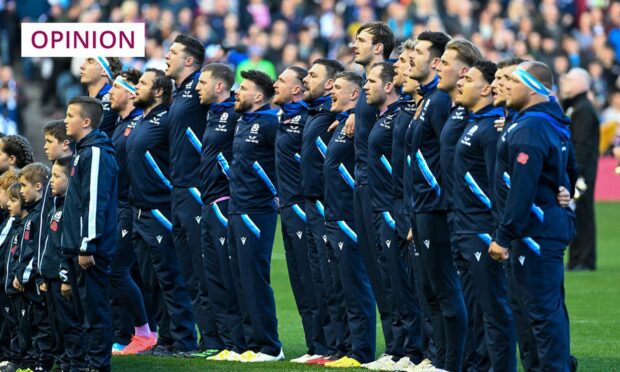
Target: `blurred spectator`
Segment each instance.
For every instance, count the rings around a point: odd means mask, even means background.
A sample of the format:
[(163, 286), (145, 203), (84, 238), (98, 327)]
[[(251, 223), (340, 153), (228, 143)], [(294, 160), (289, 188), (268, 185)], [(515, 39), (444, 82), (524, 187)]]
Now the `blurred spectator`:
[(561, 79), (561, 94), (564, 99), (563, 104), (567, 113), (570, 117), (571, 123), (571, 139), (574, 147), (579, 175), (576, 185), (575, 197), (576, 201), (576, 228), (577, 232), (575, 237), (569, 246), (569, 253), (568, 270), (596, 270), (596, 229), (594, 209), (594, 193), (599, 151), (599, 138), (600, 132), (598, 115), (593, 105), (588, 98), (588, 93), (591, 83), (591, 78), (586, 70), (579, 68), (573, 68)]

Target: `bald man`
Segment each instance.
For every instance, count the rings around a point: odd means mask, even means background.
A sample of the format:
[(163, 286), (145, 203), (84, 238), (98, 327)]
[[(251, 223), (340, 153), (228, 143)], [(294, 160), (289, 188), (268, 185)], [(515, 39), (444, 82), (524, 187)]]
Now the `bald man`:
[(579, 175), (576, 185), (576, 227), (577, 233), (569, 248), (568, 270), (596, 270), (596, 229), (594, 207), (594, 189), (597, 170), (599, 139), (599, 121), (597, 113), (587, 95), (591, 84), (590, 74), (585, 70), (580, 68), (573, 68), (562, 78), (560, 88), (566, 114), (570, 116), (571, 139), (574, 146)]

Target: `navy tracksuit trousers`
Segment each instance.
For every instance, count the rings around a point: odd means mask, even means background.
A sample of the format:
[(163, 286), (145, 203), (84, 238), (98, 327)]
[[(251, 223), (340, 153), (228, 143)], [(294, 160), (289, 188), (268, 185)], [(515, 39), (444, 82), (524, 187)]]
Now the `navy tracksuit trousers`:
[(141, 326), (149, 322), (152, 331), (156, 331), (155, 319), (148, 319), (145, 307), (142, 290), (134, 279), (133, 275), (136, 264), (137, 258), (132, 241), (133, 231), (133, 212), (131, 206), (119, 204), (117, 218), (118, 227), (117, 234), (117, 246), (111, 263), (110, 284), (112, 289), (111, 298), (114, 334), (114, 342), (126, 345), (131, 341), (135, 326)]
[(0, 352), (3, 361), (8, 361), (19, 364), (19, 352), (18, 327), (16, 315), (14, 307), (12, 305), (12, 299), (8, 296), (3, 287), (0, 291), (0, 310), (2, 313), (2, 322), (0, 322)]
[(375, 303), (369, 278), (358, 247), (358, 235), (352, 230), (353, 221), (326, 221), (326, 229), (329, 242), (335, 249), (346, 307), (348, 328), (350, 332), (351, 348), (347, 353), (348, 356), (362, 363), (374, 361), (376, 348), (376, 322)]
[(350, 333), (347, 326), (345, 302), (335, 249), (329, 242), (325, 225), (324, 214), (324, 207), (321, 201), (317, 199), (307, 199), (306, 204), (308, 251), (309, 261), (317, 305), (314, 317), (320, 325), (325, 341), (325, 350), (323, 355), (345, 355), (350, 348)]
[(96, 265), (84, 271), (79, 265), (77, 256), (72, 258), (75, 272), (75, 284), (72, 288), (73, 295), (78, 295), (81, 308), (83, 312), (82, 327), (84, 334), (90, 335), (89, 344), (85, 351), (90, 367), (103, 372), (111, 371), (112, 333), (112, 317), (109, 296), (109, 274), (110, 262), (109, 258), (95, 254), (94, 257)]
[(506, 275), (503, 264), (492, 259), (488, 253), (488, 242), (477, 235), (455, 235), (456, 248), (461, 252), (472, 280), (472, 294), (481, 313), (485, 338), (485, 342), (491, 365), (495, 371), (516, 371), (516, 340), (514, 322), (508, 299)]
[[(76, 293), (68, 299), (62, 296), (61, 291), (62, 282), (58, 279), (47, 281), (48, 290), (46, 293), (46, 299), (48, 303), (50, 321), (54, 336), (55, 354), (57, 357), (57, 362), (63, 371), (78, 371), (88, 366), (85, 357), (85, 349), (83, 345), (83, 335), (80, 321), (82, 312)], [(72, 276), (75, 277), (74, 271)]]
[(386, 348), (384, 352), (391, 355), (394, 354), (395, 346), (394, 336), (392, 330), (393, 316), (388, 293), (390, 289), (385, 287), (385, 282), (382, 278), (379, 262), (379, 248), (377, 244), (373, 222), (373, 216), (371, 202), (370, 189), (368, 185), (357, 185), (354, 190), (354, 208), (355, 228), (358, 233), (358, 244), (370, 281), (377, 304), (381, 320)]
[(459, 371), (462, 363), (467, 322), (467, 316), (459, 279), (453, 262), (447, 216), (446, 212), (437, 212), (433, 213), (416, 213), (413, 217), (414, 240), (420, 254), (421, 268), (420, 276), (422, 291), (428, 306), (433, 328), (433, 338), (437, 351), (436, 358), (433, 362), (436, 367), (451, 371)]
[(280, 209), (282, 236), (289, 278), (299, 314), (302, 320), (308, 355), (324, 355), (328, 352), (325, 343), (325, 339), (320, 318), (314, 318), (318, 313), (318, 303), (312, 277), (308, 246), (308, 240), (313, 238), (308, 235), (307, 216), (304, 210), (304, 205), (295, 204)]
[(249, 319), (250, 327), (245, 327), (245, 334), (248, 347), (255, 351), (274, 356), (278, 355), (282, 347), (278, 335), (275, 302), (273, 292), (270, 283), (270, 275), (271, 259), (277, 221), (277, 211), (267, 214), (237, 214), (229, 215), (229, 245), (235, 283), (243, 314)]
[(148, 309), (155, 313), (158, 322), (160, 336), (157, 344), (171, 344), (180, 351), (193, 351), (196, 347), (196, 337), (195, 324), (191, 307), (191, 301), (178, 265), (177, 256), (173, 247), (172, 230), (172, 225), (169, 220), (169, 211), (152, 210), (145, 210), (134, 208), (133, 241), (137, 254), (141, 273), (145, 287), (145, 292), (150, 293), (146, 300)]
[(192, 307), (197, 326), (201, 335), (199, 349), (223, 349), (224, 346), (218, 332), (210, 302), (207, 289), (201, 245), (201, 226), (202, 202), (197, 188), (190, 188), (174, 187), (172, 193), (172, 218), (174, 246), (176, 251), (180, 269), (192, 300)]
[(563, 257), (566, 246), (563, 242), (541, 239), (535, 239), (540, 247), (540, 256), (533, 252), (520, 240), (513, 241), (510, 254), (513, 272), (512, 280), (517, 292), (523, 300), (524, 312), (531, 326), (541, 370), (558, 371), (570, 371), (570, 346), (569, 321), (564, 299), (564, 274)]
[(201, 221), (202, 235), (202, 245), (206, 283), (211, 302), (211, 307), (213, 312), (220, 337), (226, 349), (240, 353), (246, 351), (247, 347), (243, 331), (243, 318), (241, 314), (231, 270), (231, 263), (228, 240), (228, 199), (202, 206), (202, 217)]

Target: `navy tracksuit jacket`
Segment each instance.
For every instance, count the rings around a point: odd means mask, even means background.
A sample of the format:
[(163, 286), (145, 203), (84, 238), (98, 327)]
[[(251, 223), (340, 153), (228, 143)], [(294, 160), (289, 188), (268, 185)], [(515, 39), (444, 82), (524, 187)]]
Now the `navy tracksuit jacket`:
[(232, 92), (230, 97), (222, 103), (214, 103), (209, 106), (206, 128), (202, 140), (202, 148), (200, 170), (201, 179), (202, 215), (201, 222), (205, 277), (211, 305), (219, 334), (226, 349), (241, 353), (248, 349), (243, 332), (243, 322), (232, 276), (227, 232), (228, 228), (228, 215), (230, 164), (232, 160), (232, 145), (236, 125), (240, 115), (234, 111), (234, 96)]
[(512, 276), (518, 292), (524, 296), (525, 312), (529, 320), (535, 341), (537, 355), (542, 368), (557, 371), (569, 371), (569, 327), (563, 292), (563, 252), (574, 234), (574, 212), (568, 208), (562, 208), (557, 203), (556, 196), (559, 186), (571, 188), (572, 175), (567, 171), (575, 169), (570, 142), (569, 122), (556, 102), (551, 101), (538, 104), (518, 114), (502, 138), (506, 143), (498, 152), (495, 180), (502, 179), (494, 187), (508, 189), (505, 205), (499, 218), (494, 238), (498, 244), (511, 249)]
[(279, 116), (280, 123), (276, 137), (275, 148), (275, 156), (276, 172), (280, 205), (281, 225), (287, 265), (291, 285), (299, 314), (302, 320), (307, 349), (310, 355), (324, 355), (327, 351), (324, 342), (324, 338), (319, 318), (316, 322), (313, 317), (317, 312), (317, 305), (310, 267), (308, 246), (307, 223), (307, 215), (305, 209), (306, 200), (302, 181), (301, 168), (302, 137), (308, 117), (308, 105), (304, 100), (282, 104)]
[[(275, 356), (281, 352), (281, 346), (277, 330), (277, 321), (273, 291), (270, 285), (270, 266), (277, 219), (278, 202), (275, 182), (275, 158), (274, 149), (278, 123), (277, 112), (266, 105), (256, 111), (244, 113), (237, 125), (233, 142), (233, 158), (231, 166), (229, 216), (229, 240), (235, 283), (244, 315), (249, 318), (251, 326), (250, 334), (246, 333), (249, 346), (256, 351)], [(252, 246), (251, 250), (244, 248)]]
[[(492, 210), (492, 183), (494, 176), (497, 142), (500, 135), (494, 127), (495, 120), (504, 115), (503, 109), (491, 105), (473, 113), (469, 113), (469, 121), (457, 143), (452, 169), (452, 207), (454, 215), (452, 225), (454, 249), (464, 262), (463, 271), (469, 274), (471, 282), (471, 299), (477, 312), (474, 327), (479, 326), (478, 332), (483, 336), (475, 342), (483, 344), (490, 360), (490, 364), (494, 370), (516, 371), (514, 319), (508, 300), (506, 274), (503, 264), (495, 261), (488, 255), (487, 251), (495, 225)], [(468, 315), (471, 320), (473, 311), (467, 291), (465, 295), (468, 305)]]
[(162, 103), (142, 117), (136, 125), (126, 142), (128, 171), (130, 175), (130, 203), (134, 209), (133, 232), (134, 246), (136, 250), (146, 292), (151, 294), (150, 304), (151, 310), (160, 314), (157, 320), (160, 328), (158, 344), (171, 345), (182, 351), (190, 351), (196, 347), (195, 324), (191, 307), (191, 301), (179, 268), (177, 257), (173, 248), (172, 227), (170, 220), (171, 196), (172, 186), (169, 180), (169, 124), (167, 117), (169, 106)]
[[(114, 253), (116, 243), (117, 215), (117, 181), (118, 169), (111, 140), (101, 130), (95, 129), (77, 143), (76, 150), (77, 155), (74, 160), (64, 206), (64, 221), (62, 231), (62, 249), (64, 254), (72, 256), (77, 277), (77, 289), (73, 292), (79, 295), (81, 305), (84, 311), (84, 331), (93, 336), (86, 354), (90, 357), (90, 366), (104, 371), (110, 370), (112, 321), (108, 293), (108, 285), (109, 263)], [(78, 255), (93, 255), (97, 265), (83, 271), (78, 264)]]
[(10, 249), (11, 239), (15, 218), (10, 216), (7, 212), (3, 211), (2, 215), (3, 220), (0, 226), (0, 281), (2, 284), (0, 291), (0, 307), (2, 314), (2, 321), (0, 324), (0, 354), (4, 360), (19, 364), (19, 346), (17, 320), (15, 310), (12, 302), (6, 290), (7, 281), (9, 280), (9, 276), (6, 271), (11, 259), (10, 254)]
[(422, 272), (420, 273), (422, 292), (426, 299), (433, 328), (433, 337), (437, 350), (436, 360), (433, 361), (435, 366), (448, 370), (460, 370), (466, 327), (466, 312), (459, 281), (451, 255), (450, 235), (445, 204), (442, 199), (443, 187), (440, 160), (441, 145), (440, 140), (441, 133), (450, 116), (451, 100), (447, 93), (437, 89), (439, 79), (437, 75), (432, 82), (420, 88), (423, 98), (420, 114), (411, 124), (411, 167), (410, 180), (413, 211), (412, 226), (416, 245), (420, 254)]
[(325, 192), (325, 217), (328, 240), (334, 249), (336, 254), (346, 307), (348, 327), (350, 331), (351, 347), (347, 352), (348, 356), (362, 363), (367, 363), (374, 360), (376, 345), (375, 308), (374, 300), (370, 283), (358, 246), (358, 236), (354, 230), (353, 195), (355, 183), (352, 173), (354, 165), (354, 156), (355, 146), (352, 139), (343, 134), (342, 130), (346, 121), (352, 110), (337, 114), (339, 123), (327, 148), (324, 166)]
[(207, 349), (223, 349), (222, 342), (218, 334), (207, 291), (201, 245), (201, 226), (202, 202), (199, 188), (200, 178), (201, 141), (205, 130), (208, 107), (201, 104), (196, 88), (200, 74), (199, 70), (189, 75), (186, 79), (178, 84), (167, 117), (169, 122), (170, 170), (170, 180), (173, 186), (172, 195), (172, 218), (174, 243), (182, 273), (192, 300), (192, 307), (201, 336), (199, 347)]
[(106, 83), (102, 89), (96, 94), (95, 98), (99, 99), (102, 103), (103, 107), (103, 118), (101, 123), (99, 126), (99, 130), (103, 132), (110, 138), (112, 138), (118, 118), (118, 112), (113, 110), (112, 111), (109, 91), (110, 91), (113, 85)]
[[(324, 183), (323, 168), (327, 147), (332, 137), (333, 132), (327, 132), (336, 117), (336, 113), (330, 112), (331, 104), (331, 95), (326, 95), (309, 102), (308, 117), (303, 132), (301, 150), (301, 177), (305, 198), (305, 210), (307, 221), (307, 239), (309, 261), (317, 305), (314, 316), (316, 326), (320, 326), (321, 330), (314, 331), (318, 335), (323, 334), (326, 351), (322, 351), (323, 355), (345, 354), (348, 349), (347, 344), (351, 342), (345, 339), (347, 334), (345, 317), (346, 316), (335, 250), (329, 244), (325, 227), (324, 204)], [(321, 348), (317, 345), (316, 352), (321, 354)]]
[[(127, 158), (126, 143), (128, 138), (143, 114), (142, 109), (135, 108), (124, 118), (120, 117), (113, 132), (112, 139), (116, 152), (116, 158), (119, 168), (118, 184), (117, 245), (116, 252), (111, 263), (110, 283), (113, 290), (111, 299), (114, 325), (114, 342), (126, 345), (130, 342), (134, 331), (134, 325), (142, 325), (148, 322), (144, 307), (143, 297), (138, 286), (132, 278), (132, 271), (137, 259), (132, 242), (133, 213), (129, 201), (129, 192), (130, 176), (127, 170)], [(127, 311), (133, 316), (130, 317), (124, 316)]]

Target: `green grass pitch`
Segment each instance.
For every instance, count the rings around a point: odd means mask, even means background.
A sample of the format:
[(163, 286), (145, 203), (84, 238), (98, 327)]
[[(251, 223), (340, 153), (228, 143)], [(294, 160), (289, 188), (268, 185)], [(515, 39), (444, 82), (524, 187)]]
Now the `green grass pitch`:
[[(567, 305), (569, 310), (571, 326), (571, 353), (579, 358), (579, 371), (616, 371), (620, 369), (620, 203), (597, 203), (598, 242), (598, 270), (594, 272), (567, 273), (566, 280)], [(287, 362), (267, 363), (258, 365), (227, 362), (208, 362), (204, 360), (172, 358), (140, 357), (113, 357), (113, 371), (151, 372), (158, 371), (305, 371), (330, 370), (323, 367), (300, 366)], [(296, 310), (288, 278), (281, 239), (278, 230), (272, 264), (272, 284), (275, 294), (280, 336), (287, 360), (305, 354), (304, 339), (299, 316)], [(380, 324), (378, 324), (377, 352), (381, 353), (383, 346)]]

